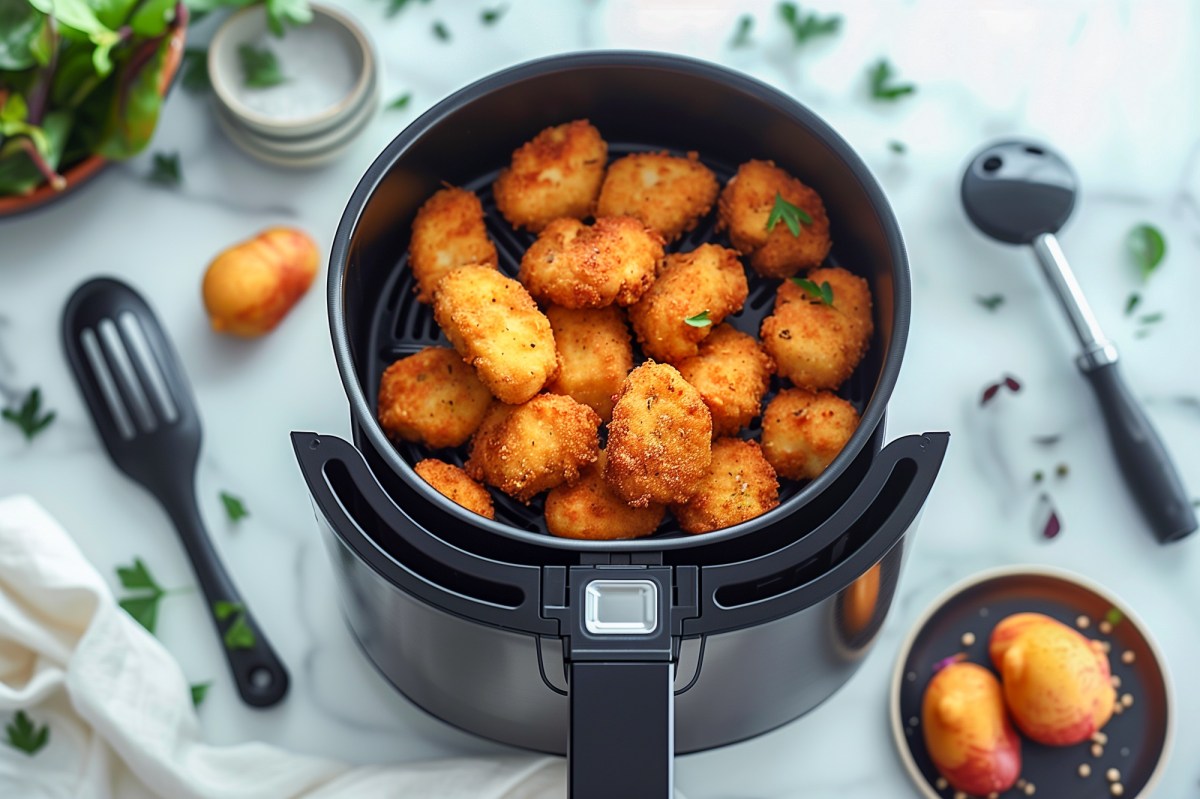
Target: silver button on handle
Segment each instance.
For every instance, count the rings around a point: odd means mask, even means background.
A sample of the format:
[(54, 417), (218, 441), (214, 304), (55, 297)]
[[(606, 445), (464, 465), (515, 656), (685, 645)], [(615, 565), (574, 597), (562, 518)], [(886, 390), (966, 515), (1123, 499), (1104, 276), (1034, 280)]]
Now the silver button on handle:
[(591, 581), (586, 587), (584, 621), (587, 632), (597, 635), (646, 635), (654, 633), (658, 626), (658, 587), (655, 582), (647, 580), (607, 580), (600, 579)]

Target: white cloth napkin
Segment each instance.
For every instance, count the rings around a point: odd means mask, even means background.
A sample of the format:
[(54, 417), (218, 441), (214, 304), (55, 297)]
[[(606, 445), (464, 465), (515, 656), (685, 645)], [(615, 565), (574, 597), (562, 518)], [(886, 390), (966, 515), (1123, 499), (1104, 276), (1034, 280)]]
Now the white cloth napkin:
[(258, 742), (218, 748), (204, 743), (183, 672), (162, 645), (118, 607), (106, 584), (61, 527), (30, 497), (0, 499), (0, 728), (20, 710), (51, 729), (48, 745), (32, 756), (6, 745), (7, 737), (0, 729), (0, 798), (11, 799), (129, 799), (159, 796), (171, 799), (328, 799), (343, 798), (547, 799), (566, 796), (564, 761), (554, 758), (459, 759), (389, 767), (351, 767), (343, 763), (294, 754)]

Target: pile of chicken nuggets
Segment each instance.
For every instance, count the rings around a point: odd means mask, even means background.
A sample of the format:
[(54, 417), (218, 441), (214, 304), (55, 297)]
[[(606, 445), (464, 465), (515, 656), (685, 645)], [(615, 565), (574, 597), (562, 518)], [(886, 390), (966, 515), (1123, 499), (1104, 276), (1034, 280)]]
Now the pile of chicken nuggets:
[[(431, 347), (393, 363), (381, 376), (377, 418), (390, 436), (436, 449), (469, 446), (464, 468), (431, 457), (416, 464), (415, 471), (439, 492), (475, 513), (495, 518), (490, 486), (526, 504), (543, 492), (546, 527), (553, 535), (583, 539), (622, 539), (651, 535), (671, 512), (685, 533), (706, 533), (755, 518), (779, 505), (779, 479), (808, 480), (820, 474), (843, 448), (860, 421), (855, 407), (835, 393), (864, 357), (873, 333), (871, 294), (866, 280), (840, 267), (821, 267), (831, 247), (828, 217), (819, 194), (770, 161), (748, 160), (723, 187), (696, 154), (634, 153), (608, 163), (608, 144), (586, 119), (548, 128), (518, 149), (492, 186), (497, 208), (509, 224), (538, 236), (522, 257), (516, 280), (501, 273), (477, 195), (448, 185), (423, 204), (413, 223), (408, 259), (419, 301), (431, 305), (435, 319), (453, 348)], [(762, 278), (779, 280), (774, 307), (756, 339), (723, 321), (740, 311), (749, 293), (746, 265)], [(685, 253), (667, 250), (713, 210), (732, 247), (706, 242)], [(761, 415), (761, 443), (741, 437)], [(783, 387), (762, 407), (775, 374)], [(646, 360), (636, 364), (633, 335)], [(600, 430), (607, 425), (607, 445), (601, 450)]]

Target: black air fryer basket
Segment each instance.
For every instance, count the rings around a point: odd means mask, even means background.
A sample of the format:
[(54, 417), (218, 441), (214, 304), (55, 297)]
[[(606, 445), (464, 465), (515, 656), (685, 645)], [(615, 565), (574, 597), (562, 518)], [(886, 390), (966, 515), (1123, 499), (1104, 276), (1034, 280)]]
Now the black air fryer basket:
[[(351, 409), (354, 443), (304, 432), (292, 436), (334, 563), (350, 626), (372, 661), (410, 699), (450, 723), (517, 746), (569, 754), (572, 797), (666, 797), (671, 787), (671, 755), (744, 739), (794, 719), (827, 698), (854, 672), (889, 608), (909, 533), (938, 471), (948, 438), (944, 433), (905, 437), (884, 445), (883, 415), (901, 365), (910, 308), (908, 265), (899, 230), (885, 198), (866, 167), (839, 136), (796, 101), (754, 80), (706, 63), (654, 54), (596, 53), (548, 58), (488, 77), (439, 103), (399, 135), (369, 169), (351, 198), (334, 240), (329, 279), (329, 314), (335, 353)], [(611, 159), (633, 151), (696, 151), (723, 183), (745, 159), (771, 159), (819, 191), (829, 211), (834, 247), (830, 260), (868, 278), (874, 297), (876, 334), (868, 354), (842, 392), (862, 413), (860, 426), (842, 453), (819, 478), (803, 485), (784, 482), (778, 509), (726, 530), (688, 537), (670, 526), (648, 538), (629, 541), (577, 541), (547, 535), (540, 500), (524, 506), (495, 491), (496, 520), (475, 515), (441, 496), (413, 472), (412, 465), (430, 455), (461, 464), (464, 450), (430, 451), (389, 441), (374, 417), (379, 375), (391, 361), (444, 341), (428, 307), (416, 302), (406, 258), (410, 226), (419, 206), (446, 181), (479, 193), (504, 271), (513, 276), (532, 236), (513, 230), (495, 210), (489, 186), (516, 148), (547, 126), (588, 118), (608, 141)], [(745, 309), (727, 321), (753, 335), (771, 308), (778, 282), (753, 277)], [(670, 250), (687, 251), (704, 241), (723, 242), (710, 217)]]

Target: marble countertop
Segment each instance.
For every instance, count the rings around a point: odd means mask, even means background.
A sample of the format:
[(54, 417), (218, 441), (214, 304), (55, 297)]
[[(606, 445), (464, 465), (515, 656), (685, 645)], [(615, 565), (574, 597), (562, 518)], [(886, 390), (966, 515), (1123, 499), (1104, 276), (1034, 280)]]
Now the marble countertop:
[[(1075, 344), (1029, 253), (988, 242), (970, 228), (958, 204), (957, 181), (972, 150), (1005, 133), (1039, 136), (1071, 155), (1084, 191), (1061, 240), (1106, 332), (1122, 350), (1125, 375), (1170, 447), (1186, 483), (1200, 497), (1200, 323), (1194, 308), (1200, 287), (1200, 110), (1194, 82), (1200, 70), (1200, 8), (1188, 2), (852, 2), (826, 4), (846, 17), (840, 35), (793, 49), (771, 3), (512, 1), (495, 27), (479, 24), (480, 2), (412, 3), (395, 17), (385, 17), (386, 0), (346, 0), (342, 5), (369, 28), (381, 57), (385, 99), (412, 91), (408, 110), (381, 112), (339, 162), (295, 173), (254, 162), (221, 136), (204, 97), (175, 91), (149, 151), (46, 211), (0, 223), (0, 383), (14, 391), (38, 385), (59, 419), (30, 446), (9, 426), (0, 427), (0, 494), (29, 493), (51, 510), (115, 587), (114, 566), (141, 556), (166, 586), (192, 585), (190, 567), (155, 501), (109, 465), (60, 355), (57, 322), (73, 286), (96, 273), (117, 274), (138, 286), (156, 307), (187, 366), (206, 433), (198, 478), (201, 508), (217, 546), (295, 677), (289, 701), (269, 711), (250, 710), (237, 699), (198, 597), (172, 597), (161, 607), (159, 635), (193, 681), (214, 681), (199, 717), (211, 742), (258, 740), (357, 762), (388, 763), (455, 754), (508, 751), (430, 718), (386, 686), (353, 643), (339, 616), (330, 570), (287, 436), (292, 429), (348, 434), (348, 411), (332, 359), (320, 282), (274, 334), (252, 342), (217, 337), (208, 329), (199, 298), (199, 277), (216, 251), (273, 223), (304, 227), (327, 251), (345, 200), (376, 153), (423, 109), (475, 78), (535, 56), (587, 48), (643, 48), (683, 53), (727, 64), (784, 89), (825, 117), (864, 156), (893, 202), (910, 250), (914, 291), (913, 325), (905, 365), (889, 411), (890, 433), (952, 430), (951, 450), (926, 509), (890, 619), (860, 672), (837, 696), (797, 723), (742, 744), (677, 759), (678, 786), (691, 799), (792, 797), (858, 799), (915, 795), (891, 743), (886, 705), (889, 675), (901, 640), (929, 602), (955, 581), (991, 566), (1028, 563), (1068, 567), (1112, 589), (1138, 611), (1160, 643), (1175, 678), (1179, 743), (1157, 795), (1194, 796), (1200, 767), (1188, 753), (1200, 739), (1200, 689), (1190, 672), (1200, 660), (1200, 535), (1166, 548), (1155, 543), (1121, 482), (1095, 405), (1072, 363)], [(1125, 253), (1125, 233), (1143, 220), (1157, 225), (1168, 239), (1168, 257), (1144, 284)], [(915, 96), (885, 107), (867, 98), (865, 70), (883, 55), (920, 88)], [(154, 152), (179, 152), (186, 181), (178, 190), (145, 181)], [(980, 390), (1007, 373), (1019, 377), (1025, 388), (980, 408)], [(1053, 542), (1038, 534), (1043, 492), (1054, 501), (1065, 529)], [(217, 495), (224, 489), (243, 497), (252, 515), (234, 527), (226, 519)], [(752, 47), (733, 50), (727, 44), (741, 12), (757, 15)], [(1163, 312), (1162, 322), (1145, 326), (1123, 312), (1130, 291), (1144, 295), (1140, 312)], [(976, 297), (1003, 294), (1003, 306), (988, 312)], [(452, 32), (446, 43), (430, 33), (439, 18)], [(1060, 435), (1049, 448), (1034, 438)]]

